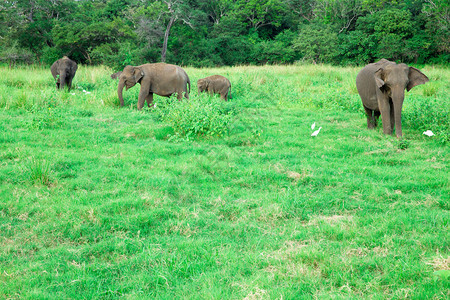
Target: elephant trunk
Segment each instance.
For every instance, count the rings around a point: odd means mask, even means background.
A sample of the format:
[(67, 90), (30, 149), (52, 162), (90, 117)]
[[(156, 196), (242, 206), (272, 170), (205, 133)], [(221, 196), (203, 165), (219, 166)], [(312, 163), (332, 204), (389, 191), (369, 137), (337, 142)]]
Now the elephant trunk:
[(400, 138), (402, 137), (401, 116), (402, 107), (404, 99), (405, 93), (404, 88), (397, 88), (392, 91), (392, 99), (394, 110), (394, 115), (395, 127), (396, 135), (399, 139)]
[(66, 81), (66, 75), (63, 71), (60, 75), (60, 89), (64, 89)]
[(120, 101), (120, 106), (123, 107), (124, 105), (123, 95), (123, 91), (125, 84), (123, 80), (120, 80), (118, 86), (117, 93), (118, 91), (118, 97)]

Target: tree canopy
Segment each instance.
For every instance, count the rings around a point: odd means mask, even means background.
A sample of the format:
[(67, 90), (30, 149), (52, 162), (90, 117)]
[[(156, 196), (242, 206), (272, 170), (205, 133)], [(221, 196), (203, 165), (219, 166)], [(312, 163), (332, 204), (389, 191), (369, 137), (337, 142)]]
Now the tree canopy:
[(341, 65), (363, 64), (382, 58), (412, 63), (438, 63), (447, 64), (450, 60), (449, 8), (447, 0), (234, 0), (11, 0), (0, 2), (0, 59), (11, 64), (16, 62), (50, 64), (65, 54), (82, 64), (102, 64), (121, 69), (124, 65), (163, 61), (177, 64), (197, 66), (214, 66), (248, 64), (282, 64), (300, 61)]

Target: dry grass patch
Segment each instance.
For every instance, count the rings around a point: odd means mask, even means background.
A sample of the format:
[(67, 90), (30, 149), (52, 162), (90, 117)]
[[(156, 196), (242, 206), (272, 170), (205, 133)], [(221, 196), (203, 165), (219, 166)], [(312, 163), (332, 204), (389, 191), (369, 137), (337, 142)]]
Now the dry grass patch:
[(319, 216), (314, 216), (304, 225), (307, 226), (317, 226), (323, 223), (328, 224), (332, 226), (343, 225), (347, 223), (354, 223), (353, 216), (349, 215), (341, 215), (325, 216), (317, 215)]
[(272, 259), (279, 261), (285, 261), (291, 259), (296, 255), (302, 251), (309, 246), (310, 243), (307, 241), (286, 241), (282, 247), (281, 248), (266, 255), (267, 258)]
[(272, 166), (273, 168), (277, 173), (284, 174), (290, 179), (294, 181), (295, 183), (299, 181), (302, 181), (311, 176), (310, 172), (307, 170), (300, 170), (300, 172), (290, 170), (285, 167), (282, 164), (278, 163)]
[(445, 258), (441, 255), (438, 256), (440, 257), (436, 257), (432, 259), (432, 261), (427, 263), (427, 264), (432, 265), (434, 270), (436, 271), (443, 270), (450, 270), (450, 256), (449, 256), (446, 258)]
[(387, 248), (377, 246), (371, 249), (365, 247), (351, 248), (347, 248), (345, 251), (345, 255), (349, 257), (363, 257), (370, 256), (374, 255), (380, 257), (386, 257), (389, 251)]

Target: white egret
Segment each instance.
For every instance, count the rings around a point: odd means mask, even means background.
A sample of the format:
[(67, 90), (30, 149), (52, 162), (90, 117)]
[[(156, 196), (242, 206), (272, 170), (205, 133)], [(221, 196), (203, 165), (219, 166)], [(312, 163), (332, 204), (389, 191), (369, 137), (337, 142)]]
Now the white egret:
[(426, 130), (428, 131), (423, 132), (423, 134), (429, 136), (429, 137), (434, 136), (434, 133), (430, 130)]
[(312, 136), (317, 136), (319, 133), (322, 127), (319, 127), (319, 129), (315, 131), (310, 135)]

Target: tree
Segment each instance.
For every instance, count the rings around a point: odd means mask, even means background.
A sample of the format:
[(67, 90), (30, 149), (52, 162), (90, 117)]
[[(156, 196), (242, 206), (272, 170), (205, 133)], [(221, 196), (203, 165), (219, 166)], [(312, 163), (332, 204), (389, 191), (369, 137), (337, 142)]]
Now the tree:
[(281, 0), (240, 0), (238, 3), (236, 12), (240, 17), (242, 21), (246, 23), (252, 28), (257, 30), (264, 26), (272, 25), (278, 27), (281, 25), (282, 17), (286, 8), (285, 3)]
[(190, 21), (189, 6), (187, 5), (187, 1), (179, 0), (164, 0), (164, 2), (167, 6), (168, 21), (164, 35), (164, 39), (161, 54), (161, 61), (164, 62), (166, 61), (167, 45), (170, 31), (174, 23), (179, 20), (193, 28), (193, 26)]
[(209, 19), (212, 23), (216, 25), (219, 24), (221, 19), (226, 16), (233, 10), (234, 6), (234, 4), (232, 0), (200, 0), (199, 3), (200, 8), (206, 13)]
[(439, 54), (443, 53), (449, 56), (450, 50), (450, 8), (448, 4), (448, 0), (425, 0), (425, 5), (424, 3), (423, 10), (424, 14), (428, 17), (428, 26), (429, 30), (431, 30), (436, 41), (437, 46)]
[(300, 31), (298, 36), (295, 40), (293, 44), (294, 49), (302, 56), (304, 61), (309, 61), (313, 63), (329, 63), (334, 62), (339, 53), (338, 52), (338, 35), (335, 29), (330, 25), (322, 24), (314, 21), (313, 23), (304, 25), (300, 27)]
[(363, 11), (363, 0), (316, 0), (314, 4), (313, 13), (315, 17), (325, 23), (329, 23), (336, 24), (339, 28), (339, 33), (340, 33), (354, 26), (358, 17), (362, 15)]

